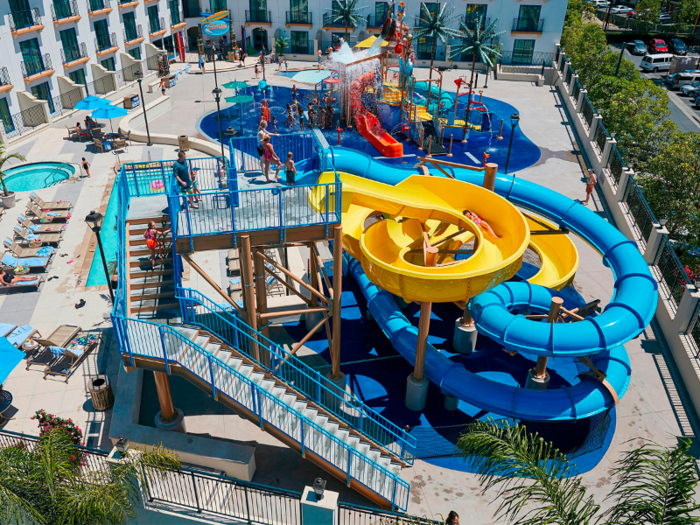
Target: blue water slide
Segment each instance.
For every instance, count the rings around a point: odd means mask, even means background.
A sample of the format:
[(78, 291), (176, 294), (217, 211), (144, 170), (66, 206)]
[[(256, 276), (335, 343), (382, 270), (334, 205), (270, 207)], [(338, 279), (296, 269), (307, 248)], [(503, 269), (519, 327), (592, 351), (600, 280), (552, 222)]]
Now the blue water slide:
[[(592, 364), (607, 376), (605, 384), (587, 376), (574, 386), (541, 391), (516, 388), (489, 380), (469, 372), (460, 364), (454, 363), (429, 345), (426, 360), (426, 375), (445, 392), (474, 405), (501, 415), (530, 420), (563, 420), (589, 417), (613, 406), (616, 401), (612, 392), (620, 399), (628, 387), (631, 370), (626, 351), (622, 345), (639, 334), (653, 317), (658, 297), (657, 285), (637, 247), (609, 223), (582, 205), (558, 193), (531, 182), (498, 174), (495, 191), (517, 205), (534, 211), (581, 236), (602, 254), (604, 264), (612, 269), (615, 280), (613, 297), (601, 314), (580, 322), (553, 325), (529, 320), (510, 311), (524, 308), (545, 312), (556, 292), (528, 283), (504, 283), (473, 299), (471, 308), (478, 330), (507, 348), (529, 354), (548, 356), (591, 356)], [(370, 283), (358, 263), (352, 263), (350, 269), (365, 294), (371, 312), (396, 349), (412, 364), (415, 359), (417, 331), (401, 313), (390, 294)], [(392, 185), (397, 184), (417, 171), (384, 164), (354, 150), (333, 147), (332, 156), (335, 169)], [(483, 184), (483, 174), (455, 168), (452, 173), (457, 179), (479, 185)], [(443, 176), (435, 170), (434, 175)]]
[[(416, 82), (414, 86), (415, 91), (422, 93), (427, 93), (429, 86), (431, 94), (435, 96), (435, 97), (440, 96), (440, 103), (443, 110), (448, 110), (452, 108), (454, 104), (454, 102), (450, 93), (444, 90), (441, 91), (438, 86), (427, 82)], [(434, 105), (432, 103), (430, 110), (432, 111)]]

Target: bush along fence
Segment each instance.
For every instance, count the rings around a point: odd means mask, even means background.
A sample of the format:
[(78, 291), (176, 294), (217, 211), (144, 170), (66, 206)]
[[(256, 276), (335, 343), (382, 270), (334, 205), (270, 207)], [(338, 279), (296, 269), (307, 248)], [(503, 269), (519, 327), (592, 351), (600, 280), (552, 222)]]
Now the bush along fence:
[(643, 188), (636, 182), (634, 170), (628, 168), (616, 144), (616, 140), (608, 131), (589, 99), (563, 48), (558, 44), (552, 65), (557, 73), (554, 84), (558, 89), (588, 161), (598, 178), (598, 190), (615, 222), (618, 229), (636, 243), (659, 283), (659, 301), (655, 318), (662, 331), (693, 405), (700, 409), (700, 293), (688, 275), (674, 251), (666, 229), (657, 219), (644, 196)]

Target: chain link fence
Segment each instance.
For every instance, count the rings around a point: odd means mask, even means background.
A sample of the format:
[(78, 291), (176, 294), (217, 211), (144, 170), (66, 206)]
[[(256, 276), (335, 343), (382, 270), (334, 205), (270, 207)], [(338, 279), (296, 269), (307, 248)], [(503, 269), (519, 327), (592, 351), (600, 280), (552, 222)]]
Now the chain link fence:
[(9, 119), (3, 117), (2, 121), (7, 138), (10, 139), (21, 135), (31, 131), (40, 125), (48, 123), (44, 109), (40, 104), (26, 110), (10, 115)]

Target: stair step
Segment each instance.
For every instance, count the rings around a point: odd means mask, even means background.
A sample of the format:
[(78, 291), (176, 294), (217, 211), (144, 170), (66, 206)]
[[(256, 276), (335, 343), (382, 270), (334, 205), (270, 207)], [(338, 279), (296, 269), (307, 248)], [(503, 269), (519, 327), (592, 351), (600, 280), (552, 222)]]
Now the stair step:
[(228, 363), (233, 369), (238, 370), (241, 365), (244, 361), (240, 358), (236, 357), (233, 357), (229, 359)]
[(350, 442), (348, 441), (349, 431), (346, 429), (339, 429), (339, 430), (335, 432), (336, 437), (341, 441), (344, 442)]
[(154, 289), (158, 289), (164, 287), (174, 286), (174, 280), (159, 280), (161, 276), (151, 276), (150, 273), (148, 277), (138, 277), (130, 280), (129, 287), (132, 290)]
[(198, 328), (194, 328), (183, 326), (174, 326), (173, 329), (178, 332), (184, 337), (191, 340), (195, 340), (199, 334), (200, 330)]
[(211, 338), (207, 335), (201, 335), (200, 333), (194, 341), (195, 344), (202, 348), (206, 348)]
[(254, 370), (254, 367), (250, 365), (246, 364), (242, 364), (239, 368), (238, 371), (245, 377), (250, 377)]
[(133, 306), (129, 307), (131, 312), (137, 312), (141, 313), (158, 311), (168, 309), (178, 309), (180, 304), (176, 301), (173, 302), (150, 305)]
[(301, 401), (297, 400), (293, 407), (296, 411), (302, 414), (303, 414), (306, 409), (307, 405), (307, 401)]
[[(143, 266), (148, 266), (146, 267), (151, 268), (151, 263), (150, 258), (146, 257), (137, 257), (133, 258), (130, 258), (129, 264), (130, 268), (139, 268)], [(173, 259), (169, 257), (162, 259), (156, 259), (156, 267), (164, 265), (172, 265)]]
[(274, 380), (268, 379), (266, 379), (259, 384), (262, 386), (260, 387), (269, 392), (273, 392), (272, 391), (276, 384)]
[(145, 230), (149, 222), (155, 222), (157, 227), (158, 224), (170, 224), (170, 219), (168, 215), (162, 215), (162, 216), (147, 218), (127, 219), (126, 223), (130, 228), (141, 228)]
[(328, 432), (332, 435), (337, 436), (337, 435), (339, 431), (339, 424), (336, 422), (330, 421), (326, 423), (325, 427)]
[(289, 406), (294, 407), (297, 397), (296, 395), (291, 393), (283, 394), (282, 401)]
[[(146, 246), (146, 239), (141, 235), (132, 235), (129, 239), (129, 243), (130, 247), (137, 246)], [(167, 248), (167, 246), (172, 242), (172, 238), (170, 234), (166, 235), (168, 236), (163, 237), (159, 237), (159, 241), (163, 241)]]
[(146, 293), (139, 295), (131, 294), (129, 298), (130, 302), (145, 301), (157, 300), (158, 299), (174, 297), (176, 292), (172, 291), (173, 292), (162, 292)]
[(285, 394), (286, 390), (284, 387), (279, 386), (275, 386), (271, 391), (272, 395), (279, 399), (282, 399)]
[(255, 372), (251, 373), (249, 377), (252, 382), (259, 385), (265, 380), (265, 377), (264, 373), (255, 371), (257, 372)]
[(129, 273), (131, 279), (145, 278), (151, 276), (157, 276), (174, 275), (174, 269), (159, 269), (161, 270), (155, 269), (157, 270), (151, 270), (144, 272), (138, 272), (138, 271)]

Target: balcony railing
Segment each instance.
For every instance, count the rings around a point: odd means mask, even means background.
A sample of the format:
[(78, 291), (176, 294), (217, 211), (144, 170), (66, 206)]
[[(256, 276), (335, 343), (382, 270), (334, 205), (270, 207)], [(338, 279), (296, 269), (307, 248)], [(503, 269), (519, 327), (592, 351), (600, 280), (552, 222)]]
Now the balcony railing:
[(5, 86), (11, 85), (11, 83), (8, 71), (6, 67), (0, 67), (0, 87)]
[(368, 28), (376, 29), (381, 28), (386, 20), (388, 15), (386, 15), (379, 17), (375, 15), (367, 15), (367, 21), (366, 23)]
[(90, 14), (111, 8), (110, 4), (110, 0), (88, 0), (88, 13)]
[(543, 27), (544, 19), (519, 18), (515, 18), (513, 21), (512, 31), (517, 32), (543, 32)]
[(286, 24), (312, 24), (312, 12), (304, 12), (286, 11)]
[(86, 45), (85, 43), (80, 43), (79, 45), (71, 46), (61, 49), (61, 54), (62, 62), (64, 65), (71, 62), (84, 58), (88, 57)]
[(170, 10), (171, 27), (183, 23), (184, 19), (182, 15), (179, 10), (179, 6), (174, 10)]
[(166, 26), (165, 26), (163, 17), (158, 18), (153, 18), (149, 19), (149, 34), (154, 34), (164, 30)]
[(59, 2), (54, 2), (51, 6), (52, 17), (54, 21), (58, 21), (64, 19), (79, 16), (79, 12), (77, 2), (77, 0), (62, 0)]
[(95, 46), (98, 52), (100, 52), (117, 47), (116, 33), (112, 33), (109, 35), (102, 35), (95, 38)]
[(308, 41), (305, 43), (293, 43), (289, 48), (285, 49), (285, 53), (297, 54), (306, 55), (314, 55), (314, 45), (313, 41)]
[(124, 38), (125, 44), (135, 40), (143, 38), (142, 26), (140, 24), (134, 26), (136, 27), (125, 28), (124, 33)]
[(246, 10), (245, 14), (247, 23), (271, 23), (271, 11), (261, 10), (254, 10), (250, 11)]
[(50, 56), (48, 53), (42, 55), (38, 53), (33, 55), (24, 55), (25, 60), (21, 61), (21, 66), (23, 77), (27, 78), (49, 70), (53, 69)]
[(12, 32), (31, 27), (42, 25), (38, 8), (34, 8), (29, 10), (10, 13), (8, 17), (11, 32)]
[[(479, 17), (475, 16), (468, 16), (463, 15), (459, 17), (459, 25), (464, 24), (468, 29), (473, 31), (476, 27)], [(484, 30), (483, 29), (488, 26), (491, 22), (491, 18), (481, 18), (481, 24), (480, 29)]]
[[(331, 12), (327, 12), (323, 14), (323, 27), (345, 27), (345, 23), (341, 20), (334, 23), (334, 19), (337, 15)], [(354, 25), (348, 25), (348, 28), (354, 28)]]

